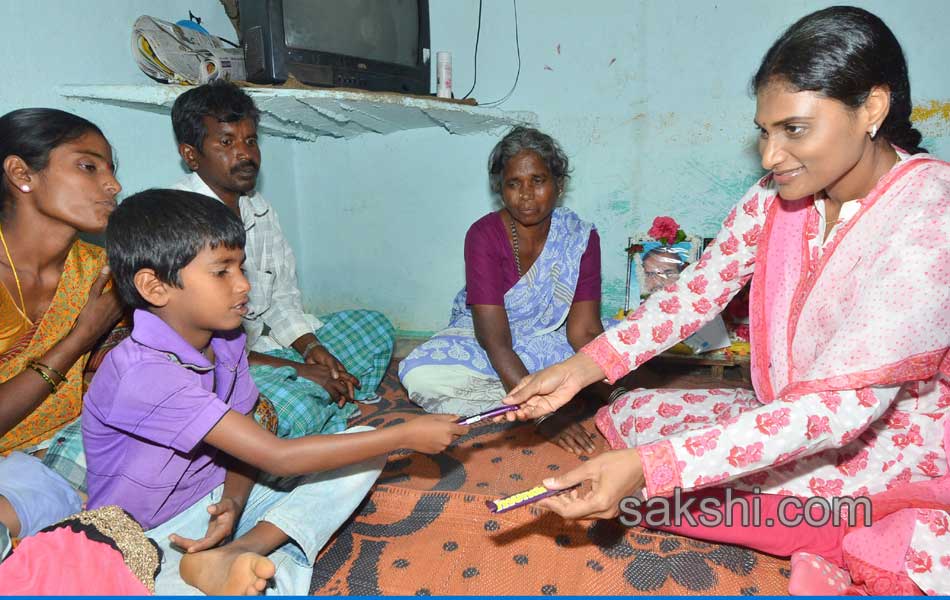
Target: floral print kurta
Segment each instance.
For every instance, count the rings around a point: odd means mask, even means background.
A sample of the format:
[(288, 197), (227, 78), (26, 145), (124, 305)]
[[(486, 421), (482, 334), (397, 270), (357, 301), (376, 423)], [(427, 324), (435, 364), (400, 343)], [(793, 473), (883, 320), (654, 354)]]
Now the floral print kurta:
[[(910, 482), (925, 481), (948, 474), (944, 442), (950, 399), (950, 381), (938, 371), (931, 379), (886, 385), (782, 395), (765, 404), (749, 389), (678, 390), (642, 389), (629, 392), (598, 412), (597, 425), (613, 448), (637, 447), (642, 460), (647, 496), (672, 494), (675, 487), (685, 491), (728, 482), (730, 486), (771, 493), (824, 497), (869, 495)], [(726, 217), (722, 229), (698, 262), (686, 269), (677, 282), (651, 295), (627, 320), (603, 334), (581, 350), (599, 364), (611, 383), (694, 332), (720, 312), (751, 278), (756, 266), (758, 243), (772, 202), (781, 202), (768, 176), (754, 185)], [(809, 209), (813, 212), (805, 230), (809, 255), (804, 262), (811, 271), (826, 252), (832, 252), (863, 204), (861, 199), (847, 202), (826, 238), (823, 200), (817, 199)], [(912, 552), (925, 552), (950, 580), (950, 533), (925, 527), (928, 536), (915, 536)], [(913, 571), (909, 565), (908, 573), (925, 590), (931, 587), (933, 570)]]
[[(947, 462), (942, 450), (945, 414), (950, 406), (950, 383), (940, 375), (929, 382), (787, 396), (763, 405), (750, 390), (639, 390), (628, 393), (600, 412), (597, 422), (613, 448), (638, 446), (644, 465), (648, 495), (667, 495), (675, 486), (687, 490), (731, 480), (738, 487), (805, 496), (861, 495), (881, 491), (901, 482), (921, 480), (947, 474)], [(777, 198), (765, 179), (753, 187), (725, 219), (723, 229), (698, 262), (685, 269), (678, 282), (650, 296), (625, 322), (605, 333), (582, 350), (600, 365), (612, 382), (695, 331), (719, 312), (753, 275), (758, 240), (769, 204)], [(846, 203), (834, 228), (823, 242), (824, 218), (817, 219), (807, 234), (812, 255), (816, 260), (858, 210), (860, 201)], [(823, 218), (821, 200), (814, 207)]]

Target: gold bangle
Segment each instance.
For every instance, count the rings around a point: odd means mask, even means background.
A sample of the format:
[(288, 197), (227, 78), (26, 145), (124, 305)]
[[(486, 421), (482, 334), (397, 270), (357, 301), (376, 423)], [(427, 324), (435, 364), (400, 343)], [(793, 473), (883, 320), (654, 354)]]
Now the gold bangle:
[(48, 365), (47, 365), (36, 360), (32, 360), (31, 362), (36, 365), (47, 370), (58, 377), (62, 383), (68, 382), (67, 377), (57, 370)]
[(57, 390), (57, 387), (49, 376), (38, 366), (32, 362), (27, 364), (28, 368), (33, 370), (43, 378), (50, 387), (50, 394), (55, 394)]
[(68, 381), (63, 375), (56, 370), (42, 363), (40, 363), (34, 359), (31, 359), (28, 363), (32, 369), (44, 375), (48, 382), (53, 380), (53, 376), (60, 381), (56, 382), (53, 382), (54, 392), (59, 390), (58, 389)]

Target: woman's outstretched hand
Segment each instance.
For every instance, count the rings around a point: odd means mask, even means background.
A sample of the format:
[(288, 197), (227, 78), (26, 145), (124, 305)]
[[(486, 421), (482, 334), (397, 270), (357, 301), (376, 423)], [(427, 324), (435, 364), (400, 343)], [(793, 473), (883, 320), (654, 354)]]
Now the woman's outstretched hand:
[(503, 417), (509, 421), (534, 419), (553, 412), (571, 400), (587, 385), (604, 378), (604, 374), (598, 365), (583, 353), (579, 353), (565, 361), (529, 375), (522, 379), (508, 394), (503, 400), (504, 405), (522, 405), (519, 410), (507, 413)]
[(538, 506), (554, 511), (566, 519), (609, 519), (618, 516), (622, 499), (639, 492), (645, 484), (642, 466), (638, 452), (634, 449), (625, 449), (601, 454), (559, 477), (546, 479), (542, 483), (550, 490), (564, 489), (585, 481), (591, 481), (591, 490), (585, 491), (573, 490), (567, 493), (547, 498), (539, 502)]

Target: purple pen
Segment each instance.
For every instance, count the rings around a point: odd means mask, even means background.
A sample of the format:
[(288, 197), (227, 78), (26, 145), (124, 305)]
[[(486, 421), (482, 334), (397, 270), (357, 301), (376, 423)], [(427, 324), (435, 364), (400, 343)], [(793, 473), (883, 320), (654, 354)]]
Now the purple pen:
[(456, 423), (463, 425), (469, 425), (512, 411), (517, 410), (521, 407), (518, 405), (508, 405), (497, 408), (475, 415), (461, 418)]

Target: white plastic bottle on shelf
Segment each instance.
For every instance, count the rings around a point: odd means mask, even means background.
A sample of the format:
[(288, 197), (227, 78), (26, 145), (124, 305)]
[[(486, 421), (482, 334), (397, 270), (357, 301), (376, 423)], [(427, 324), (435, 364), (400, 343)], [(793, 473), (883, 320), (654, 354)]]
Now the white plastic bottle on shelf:
[(439, 51), (437, 54), (437, 96), (443, 98), (452, 98), (452, 66), (451, 53), (447, 51)]

